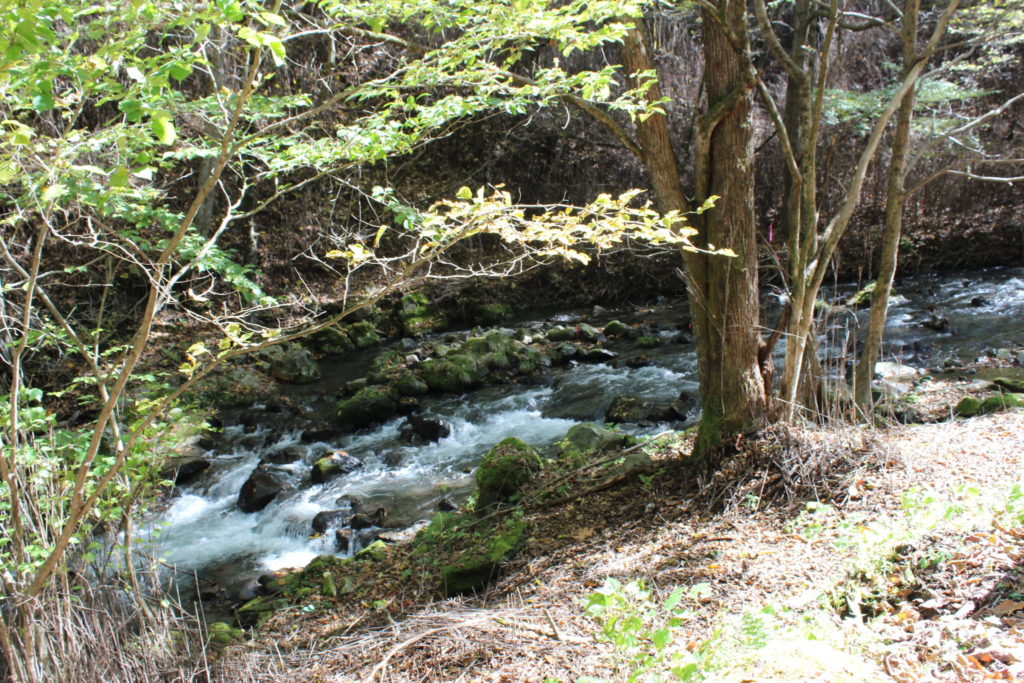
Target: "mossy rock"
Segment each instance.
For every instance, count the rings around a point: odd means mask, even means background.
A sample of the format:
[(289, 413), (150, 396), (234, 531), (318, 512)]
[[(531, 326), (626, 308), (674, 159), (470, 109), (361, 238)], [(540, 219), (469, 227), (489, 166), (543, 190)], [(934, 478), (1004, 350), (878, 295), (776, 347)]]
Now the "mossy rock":
[(635, 343), (638, 348), (654, 348), (661, 345), (661, 341), (658, 336), (650, 335), (645, 335), (637, 338)]
[(1014, 393), (1024, 393), (1024, 379), (1004, 377), (994, 378), (992, 383), (993, 387), (1005, 390)]
[(379, 560), (384, 558), (388, 551), (388, 546), (383, 540), (376, 540), (355, 554), (355, 559), (360, 561), (373, 560)]
[(991, 396), (982, 401), (980, 408), (980, 414), (986, 414), (1024, 406), (1024, 395), (1015, 393), (1008, 393)]
[[(857, 292), (846, 301), (846, 306), (853, 308), (858, 308), (870, 305), (877, 283), (873, 281), (869, 283)], [(895, 295), (895, 291), (891, 291), (890, 296)]]
[(425, 294), (417, 292), (403, 296), (400, 301), (398, 314), (403, 332), (408, 336), (415, 336), (444, 329), (447, 325), (447, 320), (435, 308)]
[(397, 410), (396, 401), (387, 388), (379, 386), (366, 386), (350, 398), (341, 400), (338, 404), (336, 413), (339, 420), (352, 426), (359, 427), (387, 420), (395, 415)]
[(286, 609), (289, 605), (288, 600), (279, 597), (269, 596), (259, 596), (247, 602), (235, 610), (235, 618), (241, 626), (246, 628), (259, 625), (271, 617), (275, 611)]
[(332, 355), (340, 355), (351, 351), (356, 348), (347, 330), (338, 326), (330, 326), (310, 336), (307, 343), (314, 348), (317, 352)]
[(339, 451), (318, 459), (314, 464), (311, 471), (311, 481), (317, 484), (326, 482), (333, 478), (349, 473), (361, 467), (363, 463), (343, 451)]
[(442, 589), (447, 597), (475, 592), (484, 588), (499, 574), (502, 564), (508, 560), (520, 546), (525, 538), (527, 526), (522, 519), (510, 519), (481, 536), (480, 547), (470, 548), (456, 561), (442, 568), (441, 573)]
[(506, 303), (487, 303), (483, 304), (478, 304), (473, 311), (473, 318), (476, 324), (485, 325), (493, 325), (503, 321), (511, 317), (513, 312), (512, 306)]
[(458, 393), (478, 385), (481, 380), (481, 375), (476, 362), (471, 356), (462, 354), (452, 354), (443, 359), (433, 359), (423, 364), (422, 379), (431, 390), (452, 393)]
[(368, 321), (359, 321), (348, 326), (347, 331), (352, 342), (357, 349), (364, 349), (379, 344), (382, 340), (382, 336), (374, 325)]
[(244, 633), (241, 629), (233, 627), (225, 622), (214, 622), (209, 625), (208, 632), (208, 639), (211, 644), (225, 646), (240, 641), (244, 639)]
[(371, 362), (370, 367), (373, 371), (386, 372), (392, 371), (405, 367), (405, 355), (399, 351), (391, 349), (381, 352)]
[(477, 508), (479, 512), (497, 503), (509, 502), (542, 466), (541, 458), (535, 450), (524, 442), (514, 437), (509, 437), (500, 442), (485, 454), (476, 472), (477, 490)]
[(595, 343), (602, 340), (602, 334), (597, 329), (590, 325), (585, 323), (581, 323), (575, 327), (576, 336), (580, 340), (589, 343)]
[(278, 348), (270, 364), (270, 372), (275, 379), (285, 382), (300, 384), (310, 383), (320, 378), (320, 370), (310, 351), (298, 344), (292, 344)]
[(632, 337), (635, 331), (628, 325), (618, 320), (614, 320), (605, 325), (603, 332), (608, 337)]
[(976, 397), (970, 396), (966, 396), (958, 402), (953, 411), (955, 415), (966, 418), (973, 417), (980, 413), (982, 401)]
[(574, 340), (576, 337), (576, 333), (575, 328), (563, 326), (556, 326), (547, 331), (546, 336), (548, 340), (553, 342), (568, 341)]
[(394, 392), (403, 397), (414, 396), (420, 396), (428, 393), (430, 389), (427, 384), (420, 379), (414, 374), (410, 372), (401, 375), (391, 383)]
[(577, 458), (586, 454), (604, 449), (623, 445), (629, 439), (626, 435), (593, 422), (574, 425), (567, 433), (565, 437), (559, 444), (559, 457), (564, 460)]
[(530, 374), (540, 369), (551, 365), (551, 360), (548, 356), (538, 349), (530, 347), (525, 347), (520, 353), (517, 358), (516, 365), (516, 370), (521, 374)]

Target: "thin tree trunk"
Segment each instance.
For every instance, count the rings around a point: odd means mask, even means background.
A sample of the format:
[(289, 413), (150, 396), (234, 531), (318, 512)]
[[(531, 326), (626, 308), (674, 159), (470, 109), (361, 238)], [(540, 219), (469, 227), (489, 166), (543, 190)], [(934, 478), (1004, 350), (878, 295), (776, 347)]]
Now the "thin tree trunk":
[[(869, 324), (855, 372), (854, 385), (854, 398), (858, 407), (867, 414), (872, 408), (871, 382), (873, 378), (875, 362), (879, 355), (887, 314), (888, 303), (897, 266), (903, 214), (906, 200), (905, 183), (908, 165), (910, 136), (916, 95), (916, 86), (911, 86), (902, 99), (898, 113), (887, 182), (887, 191), (880, 266), (872, 295)], [(904, 77), (908, 74), (916, 57), (916, 37), (920, 0), (908, 0), (904, 12), (903, 35)]]

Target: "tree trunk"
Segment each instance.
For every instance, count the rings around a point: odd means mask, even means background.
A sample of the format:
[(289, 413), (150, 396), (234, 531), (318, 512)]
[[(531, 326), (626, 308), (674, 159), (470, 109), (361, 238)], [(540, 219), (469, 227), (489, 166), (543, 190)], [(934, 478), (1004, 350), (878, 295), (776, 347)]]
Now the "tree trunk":
[[(888, 303), (897, 266), (903, 214), (906, 199), (905, 182), (907, 171), (910, 136), (917, 88), (913, 86), (907, 90), (900, 104), (894, 136), (887, 185), (887, 191), (880, 266), (871, 300), (869, 324), (855, 372), (854, 383), (854, 400), (862, 412), (869, 413), (872, 408), (871, 382), (874, 374), (874, 366), (879, 354), (886, 320)], [(908, 0), (904, 11), (903, 36), (904, 78), (908, 74), (916, 57), (916, 36), (920, 0)]]
[[(706, 14), (704, 22), (706, 63), (717, 65), (706, 74), (709, 115), (697, 135), (707, 141), (697, 148), (698, 204), (714, 194), (722, 198), (699, 219), (700, 234), (694, 242), (700, 246), (733, 249), (735, 257), (684, 252), (688, 296), (696, 339), (703, 413), (695, 453), (711, 462), (735, 436), (758, 429), (766, 419), (766, 392), (759, 365), (759, 306), (754, 213), (753, 162), (750, 89), (744, 78), (745, 67), (716, 18)], [(655, 114), (636, 124), (642, 159), (653, 186), (659, 211), (691, 209), (683, 188), (665, 115)], [(640, 24), (623, 44), (623, 62), (629, 74), (654, 68)], [(722, 20), (746, 43), (746, 11), (741, 1), (723, 0), (720, 4)], [(648, 98), (661, 99), (659, 89), (648, 90)]]

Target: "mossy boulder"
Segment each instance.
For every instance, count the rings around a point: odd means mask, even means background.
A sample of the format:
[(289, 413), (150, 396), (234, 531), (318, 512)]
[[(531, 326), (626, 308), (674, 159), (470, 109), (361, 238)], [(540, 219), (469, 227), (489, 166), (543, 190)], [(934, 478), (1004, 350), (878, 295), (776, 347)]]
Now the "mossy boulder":
[(488, 530), (486, 534), (481, 534), (479, 545), (464, 552), (457, 560), (442, 568), (441, 573), (442, 589), (447, 597), (475, 592), (484, 588), (499, 574), (502, 564), (508, 560), (520, 546), (525, 538), (527, 526), (522, 519), (508, 519), (502, 524)]
[(397, 411), (397, 405), (395, 399), (387, 388), (380, 386), (366, 386), (350, 398), (342, 400), (338, 403), (336, 413), (339, 420), (355, 427), (359, 427), (383, 421), (393, 417)]
[(548, 356), (538, 349), (531, 347), (524, 347), (517, 356), (516, 365), (517, 372), (521, 374), (530, 374), (540, 369), (551, 365), (551, 360)]
[(1006, 393), (988, 397), (981, 403), (980, 410), (980, 414), (986, 414), (1024, 406), (1024, 395), (1015, 393)]
[(471, 356), (459, 353), (450, 355), (442, 359), (432, 359), (423, 364), (422, 379), (431, 390), (452, 393), (458, 393), (478, 385), (482, 378), (476, 360)]
[(511, 317), (513, 312), (512, 306), (506, 303), (487, 303), (483, 304), (478, 304), (473, 311), (473, 318), (476, 323), (482, 325), (493, 325), (501, 322)]
[(311, 471), (311, 480), (315, 483), (325, 483), (331, 479), (351, 472), (362, 467), (362, 463), (356, 458), (344, 451), (339, 450), (316, 460)]
[(275, 611), (286, 609), (289, 605), (288, 599), (272, 596), (259, 596), (245, 603), (235, 611), (236, 620), (241, 626), (246, 628), (259, 625), (271, 617)]
[(298, 344), (291, 344), (284, 347), (278, 348), (271, 361), (270, 368), (271, 375), (277, 380), (291, 383), (302, 384), (312, 382), (320, 378), (320, 370), (310, 351)]
[(373, 560), (379, 560), (384, 558), (388, 551), (388, 546), (384, 541), (376, 540), (368, 545), (356, 554), (355, 559), (362, 561)]
[(427, 384), (414, 374), (409, 372), (400, 375), (394, 380), (391, 385), (394, 391), (400, 396), (420, 396), (428, 393), (430, 389)]
[(980, 399), (972, 396), (966, 396), (958, 402), (953, 411), (955, 415), (966, 418), (973, 417), (979, 414), (982, 402)]
[(495, 504), (508, 502), (520, 492), (522, 488), (542, 466), (541, 458), (533, 448), (524, 442), (514, 437), (509, 437), (500, 442), (485, 454), (476, 472), (477, 490), (477, 508), (479, 512)]
[(442, 330), (447, 326), (447, 320), (431, 303), (428, 297), (422, 293), (412, 293), (402, 297), (399, 303), (398, 317), (400, 321), (402, 330), (405, 335), (414, 337), (427, 333)]
[(570, 341), (576, 339), (576, 332), (574, 328), (565, 326), (556, 326), (547, 331), (546, 336), (548, 340), (553, 342)]
[(847, 299), (846, 304), (848, 307), (857, 308), (870, 305), (872, 297), (876, 287), (876, 282), (871, 282)]
[(565, 437), (559, 444), (559, 453), (562, 458), (577, 454), (584, 454), (622, 445), (629, 440), (628, 436), (593, 422), (587, 422), (576, 425), (569, 429)]
[(1000, 377), (993, 380), (992, 384), (994, 388), (998, 388), (1004, 390), (1014, 393), (1024, 393), (1024, 379), (1018, 378)]
[(308, 339), (308, 343), (319, 353), (334, 355), (340, 355), (352, 351), (356, 347), (349, 334), (345, 328), (335, 325), (326, 328), (312, 335)]
[(608, 337), (632, 337), (635, 331), (629, 325), (617, 320), (613, 320), (604, 326), (603, 333)]
[(365, 349), (380, 343), (382, 340), (382, 336), (374, 325), (368, 321), (361, 321), (349, 325), (347, 329), (348, 334), (354, 346), (359, 349)]
[(224, 622), (214, 622), (209, 625), (208, 632), (208, 639), (211, 644), (225, 646), (240, 641), (244, 639), (244, 633), (241, 629), (233, 627)]
[(576, 337), (581, 341), (589, 343), (596, 343), (602, 340), (603, 336), (597, 329), (590, 325), (585, 323), (581, 323), (575, 327)]

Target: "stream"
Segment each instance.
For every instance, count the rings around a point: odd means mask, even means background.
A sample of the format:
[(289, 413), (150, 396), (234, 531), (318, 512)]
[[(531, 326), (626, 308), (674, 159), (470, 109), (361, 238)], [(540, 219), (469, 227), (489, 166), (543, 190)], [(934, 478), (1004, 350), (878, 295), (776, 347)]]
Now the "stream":
[[(647, 326), (662, 342), (657, 348), (637, 349), (628, 342), (612, 340), (603, 345), (618, 355), (613, 362), (554, 367), (519, 383), (485, 387), (461, 396), (424, 396), (418, 414), (449, 424), (451, 434), (433, 443), (410, 444), (402, 435), (404, 416), (349, 434), (311, 433), (311, 424), (326, 422), (345, 382), (363, 374), (377, 350), (321, 361), (322, 380), (306, 385), (282, 385), (281, 391), (302, 414), (267, 405), (222, 411), (222, 431), (204, 444), (210, 467), (196, 482), (177, 487), (171, 500), (142, 527), (141, 542), (162, 562), (221, 586), (232, 598), (253, 577), (278, 569), (303, 566), (320, 553), (351, 553), (373, 536), (355, 533), (347, 548), (337, 547), (333, 533), (314, 534), (311, 521), (321, 511), (371, 512), (385, 507), (388, 529), (413, 529), (449, 501), (463, 502), (474, 486), (473, 471), (483, 453), (500, 440), (513, 435), (541, 449), (561, 438), (572, 425), (584, 421), (601, 421), (614, 397), (628, 395), (667, 405), (682, 393), (697, 395), (695, 350), (686, 331), (679, 328), (686, 307), (670, 301), (648, 308), (616, 311), (596, 316), (578, 311), (534, 315), (508, 325), (540, 337), (549, 326), (584, 320), (597, 328), (612, 319)], [(950, 276), (922, 276), (898, 281), (890, 311), (883, 359), (921, 370), (954, 366), (999, 349), (1019, 349), (1024, 343), (1024, 267)], [(288, 476), (288, 486), (261, 511), (245, 513), (238, 506), (239, 490), (261, 460), (286, 451), (298, 459), (277, 467)], [(867, 311), (838, 308), (825, 319), (820, 356), (839, 374), (867, 320)], [(315, 459), (342, 448), (363, 463), (359, 469), (321, 484), (312, 484), (307, 476)], [(841, 305), (856, 289), (851, 285), (839, 285), (824, 293), (828, 301)], [(652, 434), (666, 429), (666, 424), (642, 423), (620, 427), (637, 435)], [(775, 321), (779, 302), (768, 293), (764, 320)], [(667, 425), (680, 429), (696, 422), (697, 414)], [(466, 332), (437, 335), (449, 340)]]

